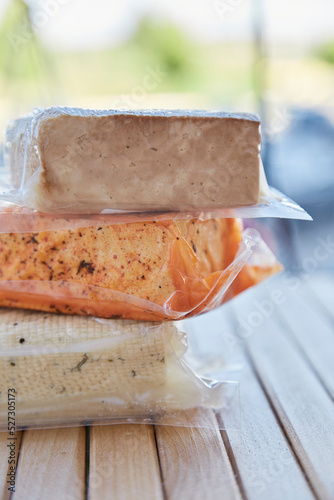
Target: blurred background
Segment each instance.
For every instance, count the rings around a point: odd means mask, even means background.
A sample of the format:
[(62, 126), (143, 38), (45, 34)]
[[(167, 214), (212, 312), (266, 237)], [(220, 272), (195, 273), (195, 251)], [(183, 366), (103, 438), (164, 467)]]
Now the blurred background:
[(263, 226), (261, 232), (286, 266), (312, 273), (321, 269), (334, 271), (334, 0), (67, 0), (0, 0), (0, 133), (4, 133), (7, 121), (36, 107), (52, 105), (67, 105), (94, 108), (194, 108), (257, 112), (262, 118), (263, 147), (262, 156), (269, 182), (299, 203), (313, 216), (315, 222), (268, 220), (251, 222)]

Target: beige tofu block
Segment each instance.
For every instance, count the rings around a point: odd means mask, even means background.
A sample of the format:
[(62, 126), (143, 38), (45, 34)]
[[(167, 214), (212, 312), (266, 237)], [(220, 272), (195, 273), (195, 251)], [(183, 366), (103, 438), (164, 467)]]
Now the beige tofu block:
[[(0, 429), (7, 429), (8, 389), (15, 389), (16, 428), (71, 425), (93, 422), (105, 423), (118, 418), (149, 418), (177, 410), (195, 407), (207, 398), (207, 388), (202, 387), (189, 370), (185, 369), (180, 360), (186, 349), (186, 337), (171, 323), (150, 323), (116, 320), (105, 320), (83, 317), (0, 309), (0, 378), (1, 382), (0, 403)], [(211, 404), (217, 403), (217, 391), (212, 390), (212, 399)]]
[(44, 212), (99, 213), (102, 209), (143, 210), (172, 210), (216, 208), (251, 205), (258, 202), (260, 186), (260, 122), (257, 116), (248, 114), (190, 111), (93, 111), (70, 108), (50, 108), (15, 122), (7, 130), (8, 157), (14, 189), (17, 189), (16, 202)]

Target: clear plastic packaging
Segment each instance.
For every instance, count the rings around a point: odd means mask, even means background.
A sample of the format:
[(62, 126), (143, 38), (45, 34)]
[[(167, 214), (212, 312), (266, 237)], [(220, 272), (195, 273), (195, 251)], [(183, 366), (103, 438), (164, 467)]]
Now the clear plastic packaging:
[[(277, 191), (268, 187), (260, 157), (260, 121), (256, 115), (217, 112), (144, 110), (140, 111), (102, 111), (55, 107), (35, 110), (33, 115), (12, 122), (7, 130), (5, 159), (8, 181), (2, 186), (0, 199), (46, 213), (97, 214), (108, 212), (145, 212), (144, 218), (157, 217), (169, 218), (276, 217), (310, 219), (309, 215), (291, 200)], [(146, 214), (154, 210), (161, 214)], [(120, 120), (113, 123), (115, 116)]]
[[(172, 323), (148, 323), (59, 315), (2, 309), (0, 313), (0, 376), (2, 383), (0, 398), (0, 430), (10, 430), (8, 426), (17, 430), (29, 427), (57, 427), (64, 426), (138, 422), (170, 425), (211, 427), (217, 425), (207, 412), (212, 410), (216, 413), (220, 427), (225, 429), (229, 411), (233, 408), (233, 415), (238, 414), (239, 396), (237, 383), (220, 381), (199, 376), (184, 359), (187, 348), (187, 336)], [(194, 409), (191, 419), (183, 417), (183, 411)], [(14, 411), (8, 421), (8, 404)]]
[(197, 315), (213, 309), (240, 292), (277, 272), (282, 268), (256, 231), (249, 229), (243, 232), (240, 221), (232, 219), (158, 221), (118, 224), (111, 215), (97, 226), (62, 230), (42, 230), (48, 219), (42, 216), (40, 232), (16, 232), (15, 221), (10, 224), (10, 220), (15, 214), (9, 214), (4, 224), (11, 225), (11, 233), (0, 233), (0, 305), (4, 306), (111, 318), (117, 316), (122, 318), (153, 321), (174, 320)]

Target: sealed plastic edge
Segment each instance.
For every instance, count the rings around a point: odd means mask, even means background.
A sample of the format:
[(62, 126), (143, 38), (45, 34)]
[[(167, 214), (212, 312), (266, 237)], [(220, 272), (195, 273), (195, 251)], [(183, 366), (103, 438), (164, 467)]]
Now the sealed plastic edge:
[[(65, 401), (56, 403), (52, 400), (36, 400), (20, 402), (19, 392), (16, 404), (16, 412), (17, 430), (24, 428), (42, 428), (126, 423), (137, 423), (189, 427), (218, 428), (222, 429), (239, 428), (240, 420), (239, 386), (237, 382), (212, 380), (201, 378), (187, 363), (183, 357), (186, 351), (186, 335), (177, 329), (177, 324), (170, 324), (168, 332), (164, 331), (161, 324), (137, 323), (138, 332), (142, 345), (153, 343), (155, 336), (159, 340), (163, 334), (167, 345), (165, 349), (169, 361), (166, 366), (165, 385), (162, 392), (153, 386), (144, 387), (131, 407), (108, 418), (108, 410), (99, 416), (98, 411), (85, 412), (85, 395), (81, 401), (76, 397), (70, 397)], [(62, 338), (68, 341), (60, 344), (56, 337), (48, 346), (43, 344), (44, 339), (41, 335), (41, 344), (25, 348), (25, 352), (21, 352), (22, 348), (10, 349), (1, 349), (0, 354), (0, 363), (9, 358), (19, 364), (19, 357), (29, 358), (32, 366), (34, 361), (43, 356), (49, 357), (53, 355), (60, 361), (59, 355), (76, 352), (87, 357), (115, 347), (114, 341), (124, 342), (133, 340), (135, 332), (123, 335), (114, 335), (112, 331), (115, 325), (115, 320), (103, 320), (103, 325), (113, 325), (109, 334), (104, 333), (103, 338), (88, 339), (83, 346), (81, 336), (78, 344), (70, 328), (69, 332), (62, 332)], [(0, 430), (5, 430), (7, 423), (7, 407), (6, 402), (0, 406)], [(86, 403), (92, 406), (101, 404), (101, 399), (109, 400), (107, 393), (95, 397), (86, 396)], [(40, 327), (39, 319), (44, 313), (32, 313), (27, 315), (27, 321), (32, 325), (30, 320), (32, 316)], [(147, 390), (152, 392), (152, 399), (146, 407)], [(83, 410), (82, 415), (76, 408), (77, 403)], [(111, 387), (109, 395), (112, 399), (113, 390)], [(13, 373), (12, 382), (15, 387), (15, 378)], [(86, 320), (93, 321), (97, 318), (87, 318)], [(234, 422), (227, 428), (227, 422)], [(127, 322), (134, 326), (136, 322)]]
[[(7, 232), (2, 223), (1, 216), (6, 209), (6, 203), (15, 204), (25, 207), (23, 216), (26, 220), (21, 223), (26, 226), (32, 216), (30, 231), (38, 231), (38, 226), (36, 229), (34, 214), (39, 214), (32, 208), (36, 205), (34, 199), (34, 186), (40, 174), (40, 160), (38, 151), (28, 146), (33, 143), (32, 138), (36, 135), (40, 121), (48, 117), (58, 116), (64, 113), (76, 116), (87, 116), (91, 115), (102, 116), (108, 114), (149, 115), (155, 114), (159, 116), (209, 116), (238, 118), (259, 121), (259, 116), (245, 113), (229, 113), (217, 111), (210, 112), (195, 110), (100, 110), (83, 110), (75, 108), (54, 107), (45, 109), (35, 109), (33, 115), (10, 122), (7, 132), (5, 160), (6, 170), (10, 170), (12, 131), (15, 123), (19, 124), (19, 132), (22, 136), (21, 145), (16, 153), (22, 166), (20, 184), (13, 188), (9, 179), (9, 173), (3, 175), (4, 180), (1, 184), (0, 203), (0, 232)], [(197, 218), (204, 219), (215, 217), (220, 218), (240, 218), (273, 217), (306, 220), (312, 220), (309, 214), (293, 201), (275, 189), (268, 187), (264, 170), (260, 158), (260, 182), (258, 203), (254, 205), (220, 208), (200, 207), (184, 204), (171, 205), (163, 208), (157, 205), (154, 212), (151, 206), (141, 203), (137, 210), (123, 210), (106, 208), (98, 214), (92, 215), (79, 214), (76, 218), (81, 219), (81, 227), (93, 226), (100, 223), (95, 217), (101, 215), (112, 215), (118, 217), (126, 216), (126, 222), (160, 220)], [(85, 210), (85, 206), (78, 211), (74, 205), (60, 207), (54, 212), (65, 219), (72, 213), (78, 213)], [(59, 226), (60, 220), (55, 228), (51, 222), (49, 229), (65, 229), (69, 228), (63, 220), (63, 227)], [(29, 176), (26, 171), (27, 166), (31, 160), (34, 165), (33, 173)], [(20, 231), (19, 224), (16, 231)]]
[[(70, 282), (23, 280), (0, 281), (0, 289), (6, 292), (31, 294), (37, 297), (56, 297), (65, 300), (87, 297), (88, 301), (91, 297), (98, 298), (98, 302), (121, 303), (138, 316), (142, 312), (149, 314), (150, 318), (156, 320), (176, 320), (195, 315), (202, 314), (215, 308), (222, 304), (231, 285), (248, 261), (256, 255), (256, 261), (261, 263), (264, 269), (270, 269), (269, 275), (282, 269), (273, 254), (264, 242), (258, 232), (253, 229), (246, 229), (243, 233), (239, 249), (232, 263), (226, 268), (213, 274), (206, 278), (207, 285), (200, 301), (187, 310), (175, 309), (178, 304), (177, 297), (178, 293), (184, 294), (182, 290), (176, 291), (161, 305), (136, 296), (94, 285), (87, 285)], [(187, 285), (188, 280), (187, 276), (181, 276), (183, 282)]]
[(127, 223), (184, 219), (188, 220), (197, 218), (203, 220), (214, 218), (281, 218), (303, 220), (313, 220), (309, 214), (295, 202), (274, 188), (270, 188), (268, 192), (260, 196), (260, 203), (253, 206), (211, 210), (192, 210), (177, 212), (147, 212), (105, 211), (97, 215), (82, 215), (62, 214), (56, 215), (44, 214), (25, 207), (21, 208), (12, 203), (0, 202), (0, 233), (21, 232), (34, 232), (51, 230), (72, 229), (84, 227), (93, 227), (103, 225)]
[(89, 116), (124, 115), (147, 116), (152, 116), (167, 117), (172, 116), (193, 117), (209, 117), (246, 119), (252, 121), (260, 122), (260, 118), (257, 114), (241, 112), (229, 112), (217, 110), (185, 109), (111, 109), (107, 110), (89, 109), (85, 109), (73, 107), (56, 106), (43, 109), (44, 108), (35, 108), (30, 116), (37, 120), (47, 117), (59, 116), (65, 114), (73, 116), (80, 116), (84, 117)]
[[(193, 408), (185, 410), (180, 410), (166, 413), (141, 415), (136, 416), (132, 415), (124, 415), (124, 417), (97, 418), (95, 419), (88, 418), (76, 419), (68, 422), (51, 420), (47, 422), (43, 422), (43, 420), (37, 420), (33, 423), (16, 425), (16, 431), (34, 429), (42, 429), (63, 428), (102, 425), (133, 424), (160, 425), (176, 427), (193, 428), (202, 428), (218, 430), (237, 431), (241, 431), (241, 416), (240, 383), (236, 381), (219, 382), (221, 392), (225, 397), (225, 403), (223, 408), (219, 409), (213, 409), (202, 406), (197, 406)], [(7, 432), (7, 424), (1, 424), (1, 406), (0, 408), (0, 432)], [(88, 401), (87, 404), (94, 404), (94, 401)]]

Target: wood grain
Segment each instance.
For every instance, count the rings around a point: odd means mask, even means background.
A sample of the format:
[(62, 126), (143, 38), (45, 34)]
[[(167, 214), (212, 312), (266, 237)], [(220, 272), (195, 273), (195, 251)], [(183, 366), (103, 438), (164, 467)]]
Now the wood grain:
[(334, 319), (334, 272), (326, 271), (328, 272), (320, 272), (312, 275), (304, 276), (304, 281), (306, 279), (307, 284), (313, 292), (318, 299), (321, 304), (326, 310), (332, 320)]
[[(242, 338), (235, 335), (236, 314), (228, 304), (229, 308), (224, 307), (207, 315), (207, 322), (204, 315), (200, 321), (190, 320), (191, 339), (194, 335), (202, 353), (216, 350), (219, 345), (222, 349), (222, 357), (225, 361), (227, 371), (229, 365), (234, 366), (237, 359), (242, 366), (241, 374), (233, 373), (234, 377), (238, 375), (240, 386), (240, 407), (232, 406), (224, 420), (227, 426), (227, 431), (222, 431), (222, 436), (235, 472), (238, 476), (238, 480), (245, 495), (248, 500), (267, 500), (269, 495), (271, 500), (277, 500), (314, 499), (313, 495), (279, 424), (262, 389), (260, 384), (243, 352), (242, 345)], [(240, 428), (240, 412), (241, 408), (241, 431), (231, 430)], [(250, 302), (253, 296), (249, 295), (246, 302)], [(239, 304), (237, 300), (237, 315), (239, 310)], [(241, 309), (245, 310), (246, 304)], [(214, 334), (217, 329), (217, 335)]]
[(13, 441), (13, 438), (15, 438), (15, 463), (13, 466), (17, 467), (18, 461), (18, 454), (19, 454), (22, 432), (16, 432), (14, 436), (9, 439), (8, 440), (9, 436), (8, 432), (0, 432), (0, 496), (1, 500), (5, 500), (9, 499), (11, 494), (7, 487), (11, 486), (7, 483), (8, 478), (7, 473), (10, 472), (8, 462), (10, 450), (8, 444)]
[(107, 426), (91, 426), (90, 438), (89, 500), (136, 500), (140, 498), (147, 500), (163, 500), (163, 494), (154, 431), (152, 425), (123, 424)]
[[(309, 362), (304, 358), (303, 354), (289, 337), (289, 332), (284, 332), (284, 325), (280, 322), (279, 310), (283, 310), (290, 302), (288, 298), (278, 307), (270, 308), (268, 303), (263, 302), (271, 299), (266, 288), (261, 287), (253, 292), (254, 296), (239, 304), (238, 320), (244, 332), (248, 327), (248, 340), (249, 352), (258, 374), (275, 410), (313, 489), (322, 500), (328, 500), (334, 498), (334, 407), (333, 402), (319, 380), (310, 367)], [(275, 280), (276, 289), (285, 294), (283, 281)], [(259, 305), (266, 305), (268, 313), (261, 312)], [(300, 328), (300, 336), (303, 331), (303, 324), (301, 319), (300, 327), (296, 323), (295, 328)], [(312, 304), (307, 304), (304, 308), (312, 308)]]
[(267, 500), (270, 495), (270, 500), (294, 500), (299, 499), (304, 500), (313, 499), (314, 497), (281, 428), (274, 415), (259, 383), (249, 365), (245, 359), (243, 372), (240, 382), (241, 417), (242, 427), (241, 432), (227, 430), (226, 434), (230, 445), (229, 454), (231, 461), (235, 463), (235, 468), (238, 472), (248, 500)]
[[(295, 339), (298, 346), (308, 360), (333, 399), (334, 399), (334, 321), (331, 321), (329, 316), (322, 314), (322, 310), (309, 292), (307, 284), (302, 280), (296, 290), (286, 286), (284, 288), (284, 294), (286, 299), (279, 312), (283, 319), (292, 339)], [(270, 290), (269, 285), (266, 289)]]
[(38, 500), (42, 499), (55, 500), (83, 500), (85, 496), (85, 428), (74, 428), (25, 431), (21, 446), (17, 476), (16, 492), (14, 493), (13, 500)]
[[(241, 359), (244, 368), (240, 378), (242, 431), (230, 430), (239, 425), (239, 415), (236, 407), (228, 416), (229, 429), (220, 433), (211, 410), (195, 410), (186, 412), (182, 420), (190, 425), (200, 420), (211, 428), (201, 428), (141, 425), (130, 424), (91, 427), (88, 500), (152, 500), (233, 500), (242, 498), (249, 500), (311, 500), (315, 498), (329, 500), (334, 499), (334, 350), (333, 312), (331, 308), (334, 286), (334, 281), (328, 281), (325, 287), (313, 276), (293, 281), (292, 276), (282, 275), (237, 297), (229, 306), (191, 321), (191, 329), (200, 336), (196, 346), (204, 355), (206, 366), (222, 351), (221, 366), (228, 371), (229, 362), (235, 367)], [(26, 431), (17, 434), (18, 468), (16, 478), (16, 491), (12, 499), (82, 500), (86, 498), (86, 481), (85, 428)], [(6, 482), (8, 459), (7, 432), (0, 434), (0, 500), (9, 500)], [(214, 356), (210, 359), (209, 340), (215, 344)], [(276, 304), (272, 297), (281, 297)]]
[[(210, 417), (212, 428), (199, 428), (173, 427), (161, 425), (156, 427), (156, 433), (160, 462), (164, 484), (168, 500), (200, 500), (204, 498), (208, 500), (216, 500), (222, 498), (226, 500), (242, 499), (239, 490), (213, 414), (210, 410), (202, 410), (206, 412), (205, 419)], [(192, 414), (201, 410), (188, 410), (187, 415), (189, 425), (194, 419), (198, 420), (199, 416)]]

